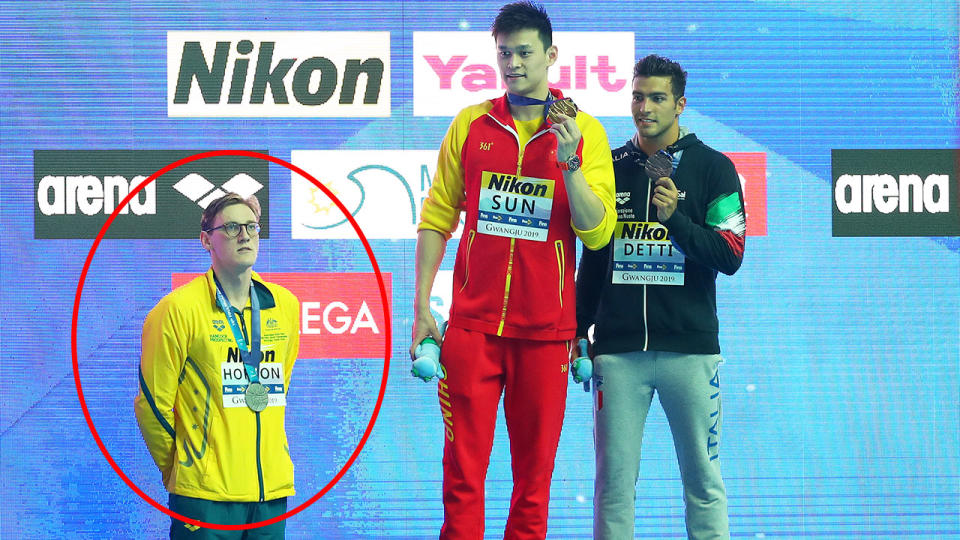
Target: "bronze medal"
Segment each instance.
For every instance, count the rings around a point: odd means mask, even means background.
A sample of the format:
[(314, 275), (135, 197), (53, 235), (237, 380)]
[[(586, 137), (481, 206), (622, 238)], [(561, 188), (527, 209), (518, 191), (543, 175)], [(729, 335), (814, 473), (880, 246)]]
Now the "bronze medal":
[(646, 175), (653, 181), (655, 181), (662, 177), (670, 177), (673, 171), (673, 159), (671, 155), (665, 151), (661, 150), (647, 159), (644, 167)]

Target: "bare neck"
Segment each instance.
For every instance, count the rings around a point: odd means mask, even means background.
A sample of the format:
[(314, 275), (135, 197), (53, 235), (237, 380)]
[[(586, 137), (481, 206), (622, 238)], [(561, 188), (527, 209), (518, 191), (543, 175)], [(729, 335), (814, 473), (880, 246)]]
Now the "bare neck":
[(672, 127), (661, 135), (655, 138), (645, 138), (637, 135), (638, 145), (645, 154), (651, 156), (673, 144), (679, 140), (679, 124), (675, 123)]

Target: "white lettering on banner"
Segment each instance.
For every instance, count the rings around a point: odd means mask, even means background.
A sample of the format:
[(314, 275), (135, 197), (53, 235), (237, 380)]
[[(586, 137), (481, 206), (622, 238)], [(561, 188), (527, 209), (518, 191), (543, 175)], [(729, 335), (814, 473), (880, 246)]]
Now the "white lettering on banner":
[(869, 175), (841, 175), (837, 180), (835, 190), (835, 202), (838, 210), (843, 214), (856, 213), (872, 213), (874, 207), (881, 213), (888, 214), (896, 211), (900, 213), (934, 213), (949, 212), (949, 196), (950, 176), (943, 174), (932, 174), (923, 179), (917, 174), (901, 175), (897, 178), (887, 174), (871, 174)]
[[(107, 176), (102, 179), (91, 175), (58, 176), (52, 175), (43, 177), (38, 184), (37, 195), (38, 206), (43, 215), (75, 215), (79, 212), (86, 215), (104, 214), (109, 215), (130, 191), (148, 177), (139, 175), (128, 181), (125, 177), (116, 175)], [(129, 203), (120, 210), (119, 214), (127, 214), (131, 211), (137, 215), (153, 215), (157, 214), (156, 197), (156, 183), (151, 183), (133, 197)]]
[(179, 117), (389, 117), (391, 113), (390, 98), (390, 32), (238, 31), (172, 31), (167, 33), (168, 116)]
[[(334, 301), (324, 306), (319, 302), (311, 302), (303, 301), (301, 305), (301, 334), (321, 334), (321, 328), (315, 324), (320, 322), (324, 330), (329, 333), (337, 335), (346, 333), (355, 334), (360, 330), (366, 329), (375, 334), (380, 334), (379, 329), (366, 301), (362, 302), (355, 315), (351, 315), (350, 309), (344, 302)], [(335, 311), (340, 313), (335, 315)]]
[[(422, 206), (432, 184), (438, 152), (434, 150), (379, 150), (359, 151), (319, 150), (292, 150), (291, 162), (316, 178), (346, 207), (368, 239), (415, 239)], [(291, 203), (292, 237), (296, 239), (358, 239), (357, 234), (343, 213), (325, 193), (311, 182), (295, 173), (291, 173)], [(453, 236), (458, 239), (462, 227), (458, 227)]]
[[(488, 32), (413, 32), (414, 116), (454, 116), (464, 106), (502, 95), (505, 89), (496, 62), (495, 42)], [(630, 83), (633, 68), (634, 34), (630, 32), (554, 32), (553, 41), (561, 52), (558, 60), (547, 74), (550, 86), (573, 98), (580, 108), (595, 116), (622, 116), (622, 103), (629, 102), (631, 91)]]

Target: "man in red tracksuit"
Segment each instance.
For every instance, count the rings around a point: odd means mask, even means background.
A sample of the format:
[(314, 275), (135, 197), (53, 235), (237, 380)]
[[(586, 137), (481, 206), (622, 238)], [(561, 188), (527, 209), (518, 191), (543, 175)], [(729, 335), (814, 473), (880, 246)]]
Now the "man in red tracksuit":
[(489, 461), (499, 400), (502, 394), (511, 450), (514, 485), (504, 538), (545, 538), (550, 485), (565, 406), (568, 352), (576, 329), (574, 289), (575, 236), (593, 251), (607, 245), (616, 221), (612, 162), (606, 134), (599, 122), (583, 112), (559, 116), (552, 123), (544, 118), (550, 103), (563, 97), (558, 90), (547, 88), (547, 70), (558, 59), (549, 18), (541, 6), (526, 1), (503, 6), (492, 26), (501, 74), (508, 95), (463, 109), (453, 121), (441, 146), (436, 175), (422, 211), (417, 243), (415, 318), (411, 351), (427, 336), (442, 341), (429, 309), (429, 295), (448, 240), (458, 224), (461, 210), (466, 210), (466, 224), (455, 262), (449, 325), (442, 344), (441, 361), (447, 374), (437, 389), (445, 431), (443, 497), (445, 514), (440, 538), (482, 538), (484, 528), (484, 482)]

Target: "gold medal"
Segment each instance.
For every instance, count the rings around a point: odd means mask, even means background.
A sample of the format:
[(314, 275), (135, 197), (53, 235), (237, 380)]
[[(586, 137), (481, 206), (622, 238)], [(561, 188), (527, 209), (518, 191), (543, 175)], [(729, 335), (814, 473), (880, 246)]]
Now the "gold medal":
[(571, 98), (564, 98), (552, 102), (548, 109), (547, 118), (551, 123), (557, 123), (561, 121), (559, 115), (562, 114), (571, 118), (575, 118), (578, 110), (578, 108)]

